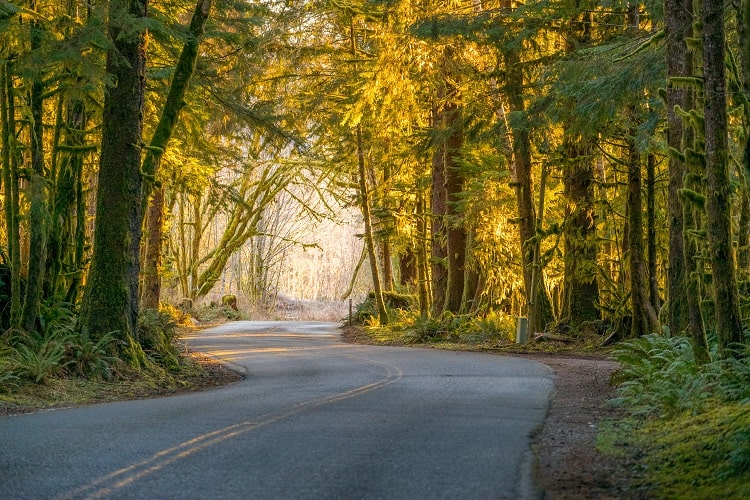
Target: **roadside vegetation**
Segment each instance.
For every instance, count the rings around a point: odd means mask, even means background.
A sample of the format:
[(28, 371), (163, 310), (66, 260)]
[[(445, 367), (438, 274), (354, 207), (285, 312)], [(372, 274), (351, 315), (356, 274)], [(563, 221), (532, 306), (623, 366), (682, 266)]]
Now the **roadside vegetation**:
[(42, 307), (40, 331), (25, 332), (8, 329), (0, 339), (0, 414), (56, 406), (149, 397), (216, 384), (231, 378), (231, 374), (217, 374), (215, 370), (222, 370), (215, 361), (190, 353), (181, 338), (198, 324), (207, 325), (240, 318), (240, 313), (223, 305), (206, 305), (194, 311), (183, 311), (167, 305), (160, 310), (144, 310), (140, 317), (138, 342), (123, 346), (117, 344), (123, 342), (110, 334), (94, 338), (84, 329), (75, 329), (75, 317), (68, 305), (59, 304), (53, 307)]
[(746, 344), (737, 346), (737, 356), (724, 358), (718, 356), (718, 343), (710, 338), (711, 360), (704, 363), (697, 362), (688, 338), (650, 335), (621, 343), (612, 351), (612, 355), (623, 367), (615, 374), (618, 396), (613, 403), (626, 409), (629, 415), (627, 420), (613, 423), (606, 436), (602, 436), (609, 452), (641, 454), (639, 461), (643, 466), (641, 483), (656, 498), (750, 498), (750, 347)]

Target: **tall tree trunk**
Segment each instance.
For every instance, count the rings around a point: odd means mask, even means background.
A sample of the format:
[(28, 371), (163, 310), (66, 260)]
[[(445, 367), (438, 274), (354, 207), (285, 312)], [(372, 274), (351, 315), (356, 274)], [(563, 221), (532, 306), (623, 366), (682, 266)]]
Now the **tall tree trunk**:
[(568, 160), (565, 165), (564, 181), (564, 190), (567, 201), (564, 245), (565, 251), (564, 266), (564, 319), (574, 326), (583, 322), (596, 320), (600, 318), (598, 306), (599, 300), (599, 289), (597, 279), (597, 254), (598, 242), (596, 236), (596, 224), (594, 208), (594, 179), (593, 146), (588, 139), (579, 138), (577, 141), (567, 140), (564, 149)]
[[(738, 264), (739, 278), (746, 281), (750, 278), (750, 153), (750, 133), (747, 133), (742, 165), (740, 174), (741, 184), (740, 221), (738, 235)], [(750, 130), (750, 36), (748, 36), (748, 22), (750, 22), (750, 1), (741, 2), (733, 2), (737, 8), (736, 17), (736, 22), (740, 46), (740, 55), (742, 74), (742, 91), (745, 97), (743, 100), (744, 116), (746, 130)]]
[[(701, 224), (701, 214), (690, 199), (682, 199), (683, 208), (684, 234), (684, 261), (683, 265), (685, 274), (686, 300), (686, 330), (690, 338), (695, 359), (701, 364), (710, 361), (709, 350), (706, 337), (702, 311), (702, 292), (703, 278), (705, 274), (701, 246), (698, 237), (692, 233), (699, 229)], [(687, 180), (695, 177), (687, 175), (685, 189), (695, 191), (701, 189), (698, 182)], [(692, 165), (688, 165), (688, 170), (692, 170)]]
[[(597, 274), (598, 242), (596, 236), (596, 224), (594, 206), (594, 161), (593, 152), (595, 145), (591, 137), (569, 137), (563, 141), (563, 153), (567, 159), (564, 165), (564, 191), (567, 202), (564, 230), (564, 276), (562, 318), (574, 327), (580, 323), (600, 319)], [(570, 54), (588, 46), (591, 42), (592, 13), (588, 11), (577, 13), (571, 21), (566, 38), (566, 52)]]
[(701, 217), (693, 203), (681, 196), (682, 189), (701, 190), (699, 184), (692, 181), (700, 167), (686, 161), (685, 152), (690, 148), (695, 148), (695, 131), (677, 111), (677, 107), (686, 112), (695, 108), (694, 91), (683, 85), (677, 85), (670, 79), (693, 76), (693, 55), (688, 49), (686, 40), (693, 37), (693, 0), (665, 0), (667, 87), (666, 93), (667, 113), (667, 142), (669, 149), (668, 215), (669, 231), (669, 258), (667, 280), (667, 320), (671, 334), (678, 335), (686, 331), (690, 337), (695, 359), (702, 363), (710, 359), (701, 309), (701, 289), (703, 272), (699, 240), (690, 233), (699, 228)]
[(511, 130), (512, 140), (514, 176), (513, 182), (515, 187), (519, 219), (519, 231), (524, 281), (528, 311), (528, 325), (531, 332), (543, 331), (553, 319), (551, 307), (544, 283), (542, 272), (534, 272), (534, 256), (539, 254), (538, 248), (539, 242), (536, 236), (536, 219), (533, 202), (531, 146), (528, 125), (525, 121), (526, 113), (523, 94), (523, 79), (518, 52), (509, 48), (504, 54), (506, 70), (506, 89), (510, 112), (518, 116), (519, 122), (523, 116), (525, 122), (514, 125)]
[(424, 320), (428, 317), (430, 306), (428, 281), (428, 254), (426, 246), (426, 242), (429, 238), (426, 220), (426, 210), (424, 196), (421, 186), (417, 186), (417, 233), (416, 272), (420, 317)]
[(649, 154), (647, 158), (647, 184), (646, 188), (647, 196), (647, 232), (647, 257), (648, 275), (650, 295), (650, 302), (654, 310), (658, 313), (661, 306), (661, 299), (659, 289), (657, 253), (656, 228), (655, 199), (656, 194), (655, 187), (656, 183), (655, 172), (655, 158), (653, 154)]
[(149, 203), (146, 230), (146, 249), (144, 266), (143, 293), (142, 304), (145, 309), (158, 309), (161, 295), (161, 276), (163, 232), (165, 189), (163, 185), (159, 184), (152, 191)]
[[(439, 142), (433, 153), (431, 169), (432, 174), (431, 193), (431, 246), (432, 306), (432, 311), (435, 316), (442, 314), (446, 304), (448, 279), (447, 264), (448, 255), (447, 244), (447, 223), (446, 219), (448, 208), (445, 172), (445, 160), (444, 149)], [(437, 132), (441, 121), (437, 103), (433, 110), (433, 130)]]
[(379, 320), (381, 325), (385, 325), (389, 322), (386, 308), (383, 297), (382, 288), (378, 266), (378, 262), (374, 239), (370, 209), (370, 201), (367, 183), (363, 141), (361, 129), (361, 125), (357, 125), (356, 132), (356, 138), (359, 180), (360, 201), (360, 205), (364, 221), (365, 231), (365, 241), (368, 253), (373, 283), (376, 307), (378, 312)]
[(2, 120), (2, 165), (5, 200), (3, 204), (5, 212), (5, 216), (11, 277), (11, 287), (10, 308), (8, 320), (10, 326), (16, 328), (20, 327), (21, 301), (21, 288), (20, 271), (21, 265), (20, 250), (19, 205), (18, 171), (17, 166), (17, 148), (15, 142), (15, 118), (14, 93), (12, 81), (11, 56), (0, 68), (0, 120)]
[(139, 310), (139, 263), (142, 226), (142, 199), (141, 154), (145, 81), (146, 35), (144, 30), (134, 30), (132, 26), (142, 26), (147, 13), (145, 0), (111, 0), (109, 4), (109, 35), (112, 45), (107, 54), (107, 71), (113, 78), (113, 84), (106, 88), (103, 117), (102, 141), (99, 170), (93, 254), (79, 322), (96, 337), (116, 330), (120, 339), (137, 338)]
[[(30, 213), (29, 218), (29, 257), (27, 273), (27, 279), (21, 323), (22, 328), (27, 331), (32, 331), (36, 329), (43, 286), (46, 261), (47, 217), (47, 194), (44, 167), (44, 155), (43, 98), (44, 90), (43, 75), (36, 73), (32, 79), (30, 94), (30, 102), (32, 121), (30, 129), (31, 157), (31, 170), (29, 184)], [(40, 50), (42, 38), (42, 29), (37, 20), (32, 20), (30, 24), (31, 51)], [(31, 10), (36, 9), (36, 4), (32, 1)]]
[(701, 13), (703, 36), (704, 106), (707, 190), (706, 208), (707, 212), (708, 238), (712, 267), (716, 329), (720, 350), (724, 356), (734, 351), (734, 344), (742, 342), (742, 328), (739, 309), (739, 299), (735, 274), (735, 257), (732, 249), (730, 188), (728, 153), (725, 65), (724, 1), (703, 1), (701, 7)]
[(692, 75), (692, 56), (687, 47), (685, 39), (692, 37), (693, 9), (693, 0), (665, 0), (667, 85), (666, 94), (667, 116), (667, 144), (670, 149), (668, 175), (669, 258), (667, 280), (667, 320), (671, 334), (678, 335), (688, 328), (687, 279), (686, 260), (683, 233), (684, 229), (683, 208), (678, 192), (684, 186), (686, 169), (683, 157), (685, 129), (683, 119), (676, 111), (676, 106), (686, 110), (692, 109), (688, 90), (673, 83), (669, 78), (676, 77), (686, 77)]
[[(189, 27), (189, 37), (184, 45), (176, 66), (168, 95), (155, 131), (145, 155), (142, 168), (145, 175), (153, 181), (158, 174), (161, 161), (185, 103), (184, 98), (194, 71), (199, 52), (199, 46), (203, 37), (213, 0), (197, 0)], [(164, 188), (159, 184), (155, 189), (147, 211), (147, 247), (144, 265), (143, 304), (145, 308), (158, 309), (161, 289), (161, 273), (164, 196)], [(148, 201), (148, 197), (151, 191), (149, 183), (144, 190), (144, 202)]]
[[(77, 239), (79, 232), (79, 211), (82, 193), (84, 155), (90, 148), (86, 146), (86, 133), (87, 115), (84, 100), (65, 96), (60, 111), (61, 116), (59, 127), (61, 136), (53, 162), (52, 189), (50, 204), (51, 208), (51, 227), (48, 235), (46, 282), (45, 291), (47, 295), (62, 299), (71, 293), (70, 288), (80, 277), (82, 270), (76, 256), (78, 250)], [(62, 276), (63, 268), (66, 268), (67, 281)]]
[(462, 299), (464, 295), (464, 278), (466, 255), (466, 245), (467, 237), (463, 222), (463, 218), (458, 209), (460, 198), (464, 188), (464, 181), (458, 160), (463, 142), (462, 119), (462, 114), (460, 106), (457, 102), (458, 98), (457, 89), (450, 88), (447, 96), (449, 100), (443, 111), (447, 136), (444, 145), (444, 153), (445, 181), (447, 201), (447, 235), (448, 269), (447, 292), (445, 309), (454, 313), (459, 313), (462, 307)]
[(656, 314), (649, 300), (649, 292), (644, 259), (643, 236), (641, 181), (641, 160), (632, 136), (628, 140), (629, 153), (628, 166), (628, 241), (629, 269), (631, 285), (631, 309), (632, 315), (631, 336), (635, 338), (646, 334), (658, 332), (658, 322)]

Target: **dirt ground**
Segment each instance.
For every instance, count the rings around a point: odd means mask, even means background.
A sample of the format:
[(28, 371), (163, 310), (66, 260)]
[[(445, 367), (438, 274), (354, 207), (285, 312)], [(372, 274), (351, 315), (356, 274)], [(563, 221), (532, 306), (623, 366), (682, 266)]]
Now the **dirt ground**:
[(648, 498), (647, 494), (636, 489), (632, 484), (635, 468), (627, 459), (606, 456), (596, 450), (598, 428), (604, 421), (618, 419), (622, 411), (605, 403), (614, 396), (614, 390), (609, 383), (611, 374), (617, 367), (617, 363), (601, 358), (554, 354), (524, 354), (519, 356), (546, 364), (555, 371), (555, 390), (545, 422), (533, 437), (532, 444), (538, 459), (538, 479), (544, 491), (544, 499), (635, 499)]

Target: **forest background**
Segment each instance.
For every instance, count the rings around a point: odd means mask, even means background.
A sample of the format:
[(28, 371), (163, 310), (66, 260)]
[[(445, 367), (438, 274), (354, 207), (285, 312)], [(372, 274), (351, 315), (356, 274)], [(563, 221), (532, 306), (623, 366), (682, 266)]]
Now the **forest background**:
[[(690, 2), (670, 3), (560, 3), (236, 2), (214, 7), (211, 2), (140, 3), (2, 3), (3, 257), (3, 327), (31, 331), (40, 328), (40, 310), (67, 303), (94, 337), (116, 330), (121, 340), (136, 339), (139, 309), (158, 309), (160, 301), (190, 307), (232, 292), (246, 304), (272, 309), (280, 291), (302, 299), (342, 299), (371, 287), (380, 324), (389, 322), (382, 292), (409, 293), (422, 319), (447, 313), (528, 317), (531, 333), (555, 328), (571, 331), (590, 323), (616, 340), (656, 332), (689, 333), (697, 353), (705, 358), (706, 331), (716, 333), (723, 351), (741, 341), (750, 254), (750, 191), (747, 184), (748, 54), (741, 2), (702, 15), (722, 20), (712, 33)], [(301, 260), (288, 257), (301, 248), (318, 274), (294, 270)], [(362, 244), (337, 227), (327, 221), (357, 226)], [(363, 261), (369, 266), (366, 284), (356, 282)]]
[(362, 300), (359, 311), (371, 327), (393, 325), (420, 341), (463, 334), (501, 343), (514, 340), (517, 318), (524, 318), (532, 335), (543, 332), (570, 338), (592, 334), (602, 344), (653, 334), (685, 340), (694, 366), (743, 357), (750, 304), (750, 153), (750, 48), (747, 33), (748, 2), (666, 0), (645, 2), (564, 0), (550, 2), (436, 1), (181, 1), (112, 0), (98, 3), (0, 0), (0, 123), (2, 127), (2, 264), (0, 268), (1, 380), (9, 386), (24, 377), (39, 380), (60, 373), (110, 377), (118, 372), (117, 359), (137, 368), (152, 362), (177, 363), (165, 327), (176, 316), (222, 300), (272, 314), (282, 299)]

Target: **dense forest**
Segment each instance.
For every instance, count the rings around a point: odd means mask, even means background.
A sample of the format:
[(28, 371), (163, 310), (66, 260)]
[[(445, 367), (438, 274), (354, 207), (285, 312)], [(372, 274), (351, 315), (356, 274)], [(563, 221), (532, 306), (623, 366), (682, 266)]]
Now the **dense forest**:
[(140, 311), (158, 309), (160, 301), (194, 305), (209, 295), (230, 266), (239, 292), (254, 302), (274, 302), (284, 252), (295, 246), (313, 246), (327, 234), (302, 235), (297, 226), (331, 218), (353, 206), (361, 210), (363, 251), (380, 324), (389, 322), (386, 300), (392, 290), (410, 294), (422, 318), (444, 314), (527, 316), (530, 332), (575, 331), (583, 325), (617, 341), (655, 332), (689, 335), (697, 358), (708, 359), (707, 333), (716, 335), (724, 355), (742, 340), (750, 262), (750, 198), (747, 141), (750, 112), (750, 58), (741, 2), (595, 2), (230, 2), (215, 6), (211, 1), (154, 3), (118, 0), (99, 4), (2, 1), (0, 5), (3, 239), (2, 329), (31, 332), (45, 327), (45, 314), (64, 305), (77, 318), (76, 329), (97, 338), (110, 333), (128, 344), (137, 344)]
[[(750, 2), (739, 0), (557, 1), (253, 0), (82, 1), (0, 0), (0, 124), (1, 128), (0, 317), (0, 378), (3, 390), (28, 379), (38, 382), (59, 374), (107, 378), (121, 374), (123, 361), (136, 370), (153, 362), (168, 367), (180, 362), (172, 344), (172, 320), (232, 291), (245, 304), (273, 310), (283, 289), (347, 298), (366, 281), (371, 293), (358, 310), (371, 327), (417, 328), (422, 339), (441, 335), (445, 326), (472, 323), (512, 340), (521, 317), (531, 333), (571, 339), (586, 332), (606, 343), (626, 342), (616, 352), (623, 364), (621, 398), (643, 415), (695, 415), (717, 401), (746, 401), (749, 376), (746, 330), (750, 303)], [(750, 449), (747, 405), (728, 413), (740, 451)], [(298, 279), (289, 267), (292, 253), (301, 251), (321, 274)], [(350, 222), (356, 212), (357, 239), (329, 228)], [(732, 457), (735, 472), (750, 462), (746, 451)], [(643, 396), (661, 391), (669, 408)], [(334, 249), (333, 257), (310, 257), (318, 248)]]

